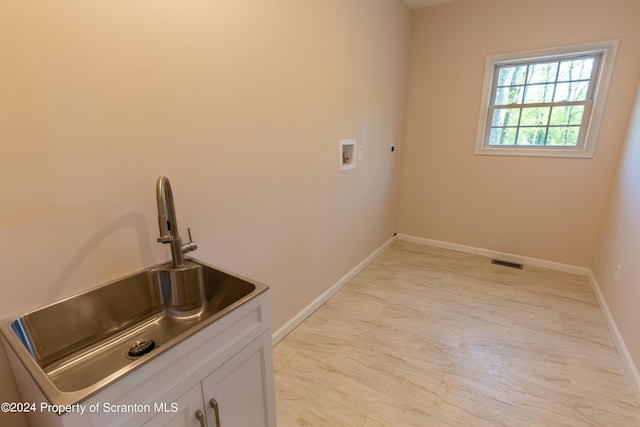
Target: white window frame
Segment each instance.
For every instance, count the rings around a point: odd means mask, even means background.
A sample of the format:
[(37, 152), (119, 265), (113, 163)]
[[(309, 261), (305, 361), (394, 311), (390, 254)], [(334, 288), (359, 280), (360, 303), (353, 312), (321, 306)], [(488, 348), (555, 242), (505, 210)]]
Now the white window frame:
[[(594, 155), (597, 137), (614, 66), (619, 40), (609, 40), (597, 42), (538, 50), (488, 56), (486, 60), (482, 99), (478, 123), (475, 154), (480, 155), (527, 156), (592, 158)], [(585, 132), (583, 145), (577, 146), (536, 146), (488, 145), (488, 131), (491, 125), (488, 121), (490, 116), (489, 112), (492, 107), (493, 86), (495, 79), (495, 71), (498, 65), (517, 63), (526, 63), (548, 59), (552, 59), (572, 55), (588, 55), (591, 54), (602, 54), (595, 83), (591, 108), (587, 108), (583, 121), (581, 132)]]

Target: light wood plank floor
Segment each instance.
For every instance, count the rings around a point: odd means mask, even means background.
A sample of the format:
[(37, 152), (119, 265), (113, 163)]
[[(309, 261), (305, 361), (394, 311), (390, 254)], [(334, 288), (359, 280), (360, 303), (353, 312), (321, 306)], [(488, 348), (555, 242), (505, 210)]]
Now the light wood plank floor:
[(397, 241), (339, 292), (276, 346), (274, 350), (278, 426), (496, 426), (640, 426), (640, 410), (588, 281), (585, 277), (525, 266), (523, 270), (492, 265), (487, 258)]

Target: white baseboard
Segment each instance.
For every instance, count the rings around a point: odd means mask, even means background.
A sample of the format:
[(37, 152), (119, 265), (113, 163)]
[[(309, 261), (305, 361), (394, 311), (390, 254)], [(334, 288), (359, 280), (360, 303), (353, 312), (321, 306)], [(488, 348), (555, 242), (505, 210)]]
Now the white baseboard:
[(368, 265), (377, 257), (398, 238), (393, 237), (377, 249), (341, 278), (334, 284), (308, 305), (280, 328), (272, 334), (272, 340), (274, 346), (285, 337), (322, 305), (327, 301)]
[(630, 354), (623, 338), (611, 313), (594, 274), (590, 271), (588, 276), (591, 286), (613, 339), (615, 345), (632, 388), (639, 403), (640, 403), (640, 375)]
[(498, 259), (510, 262), (523, 264), (580, 275), (588, 276), (590, 272), (589, 268), (565, 264), (555, 262), (541, 259), (533, 258), (502, 252), (452, 243), (429, 239), (399, 233), (398, 238), (402, 240), (450, 250)]

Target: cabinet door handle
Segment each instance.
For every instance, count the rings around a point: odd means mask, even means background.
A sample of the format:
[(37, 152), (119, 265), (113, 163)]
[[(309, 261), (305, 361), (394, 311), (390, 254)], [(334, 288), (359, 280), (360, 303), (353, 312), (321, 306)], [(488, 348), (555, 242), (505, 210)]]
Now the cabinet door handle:
[(209, 402), (212, 409), (213, 407), (215, 417), (216, 425), (216, 427), (221, 427), (219, 415), (219, 411), (218, 402), (213, 398)]
[(204, 414), (199, 408), (195, 413), (196, 417), (200, 423), (200, 427), (206, 427), (205, 415)]

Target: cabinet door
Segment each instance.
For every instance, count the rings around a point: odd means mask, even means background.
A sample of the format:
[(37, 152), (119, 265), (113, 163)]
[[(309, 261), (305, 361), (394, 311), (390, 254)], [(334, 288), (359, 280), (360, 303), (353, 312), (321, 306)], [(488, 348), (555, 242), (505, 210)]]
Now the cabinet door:
[(167, 412), (160, 412), (143, 425), (145, 427), (201, 427), (201, 423), (196, 415), (197, 410), (201, 412), (203, 418), (205, 413), (203, 404), (201, 384), (197, 384), (174, 402), (167, 402), (163, 409)]
[[(272, 342), (270, 332), (267, 331), (254, 341), (222, 365), (202, 381), (202, 388), (209, 427), (276, 427), (275, 420), (275, 398), (273, 373)], [(217, 403), (217, 411), (220, 423), (216, 426), (216, 413), (214, 402)]]

